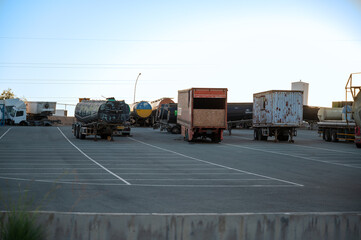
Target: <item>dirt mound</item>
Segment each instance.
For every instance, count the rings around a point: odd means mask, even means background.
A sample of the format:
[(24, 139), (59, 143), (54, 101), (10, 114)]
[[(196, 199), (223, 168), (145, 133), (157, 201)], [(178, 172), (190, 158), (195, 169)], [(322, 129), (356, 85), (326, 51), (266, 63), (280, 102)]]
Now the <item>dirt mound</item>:
[(59, 116), (51, 116), (50, 115), (49, 120), (60, 120), (61, 122), (61, 124), (53, 124), (55, 125), (64, 126), (69, 125), (73, 125), (71, 124), (75, 123), (75, 117), (71, 117)]

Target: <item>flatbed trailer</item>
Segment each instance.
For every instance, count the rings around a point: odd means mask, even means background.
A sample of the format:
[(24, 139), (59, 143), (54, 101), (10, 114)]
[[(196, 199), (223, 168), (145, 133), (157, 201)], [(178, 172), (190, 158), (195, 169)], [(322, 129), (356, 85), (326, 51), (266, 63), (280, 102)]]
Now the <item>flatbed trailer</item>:
[(323, 121), (318, 123), (318, 132), (323, 139), (328, 142), (337, 142), (341, 140), (341, 141), (354, 142), (355, 138), (355, 126), (356, 126), (354, 122), (338, 121), (334, 121), (331, 120), (327, 121)]

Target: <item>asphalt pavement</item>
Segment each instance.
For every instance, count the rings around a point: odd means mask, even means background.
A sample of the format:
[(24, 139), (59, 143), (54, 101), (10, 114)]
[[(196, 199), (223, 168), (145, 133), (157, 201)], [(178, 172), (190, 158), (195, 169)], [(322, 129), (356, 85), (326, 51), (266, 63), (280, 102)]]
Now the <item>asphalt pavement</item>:
[(9, 204), (17, 201), (22, 197), (32, 201), (31, 205), (47, 211), (104, 213), (273, 213), (296, 212), (361, 212), (361, 149), (357, 149), (353, 143), (341, 143), (325, 142), (318, 136), (317, 131), (299, 130), (294, 143), (266, 141), (253, 141), (253, 130), (233, 130), (230, 137), (226, 131), (223, 142), (217, 144), (205, 141), (190, 143), (184, 141), (182, 136), (147, 128), (132, 128), (132, 137), (115, 137), (113, 141), (101, 140), (95, 141), (91, 136), (83, 140), (74, 138), (70, 127), (27, 127), (5, 126), (0, 128), (0, 210), (7, 210)]

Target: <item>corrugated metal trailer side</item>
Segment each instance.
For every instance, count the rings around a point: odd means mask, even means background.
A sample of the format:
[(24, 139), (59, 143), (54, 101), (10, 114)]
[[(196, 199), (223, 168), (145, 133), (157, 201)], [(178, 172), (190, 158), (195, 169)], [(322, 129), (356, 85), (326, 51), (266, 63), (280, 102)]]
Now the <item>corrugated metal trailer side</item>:
[(253, 94), (253, 117), (254, 139), (257, 140), (267, 140), (268, 137), (275, 136), (275, 141), (288, 141), (293, 142), (293, 138), (297, 133), (295, 128), (301, 126), (303, 119), (303, 92), (301, 91), (274, 90)]

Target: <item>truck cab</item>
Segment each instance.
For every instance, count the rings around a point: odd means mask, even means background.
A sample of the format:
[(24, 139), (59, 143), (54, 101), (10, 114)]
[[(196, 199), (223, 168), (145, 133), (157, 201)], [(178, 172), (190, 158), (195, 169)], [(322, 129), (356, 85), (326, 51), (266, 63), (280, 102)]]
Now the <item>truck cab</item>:
[(26, 119), (26, 108), (18, 108), (15, 106), (11, 109), (10, 116), (10, 121), (12, 125), (28, 125)]

